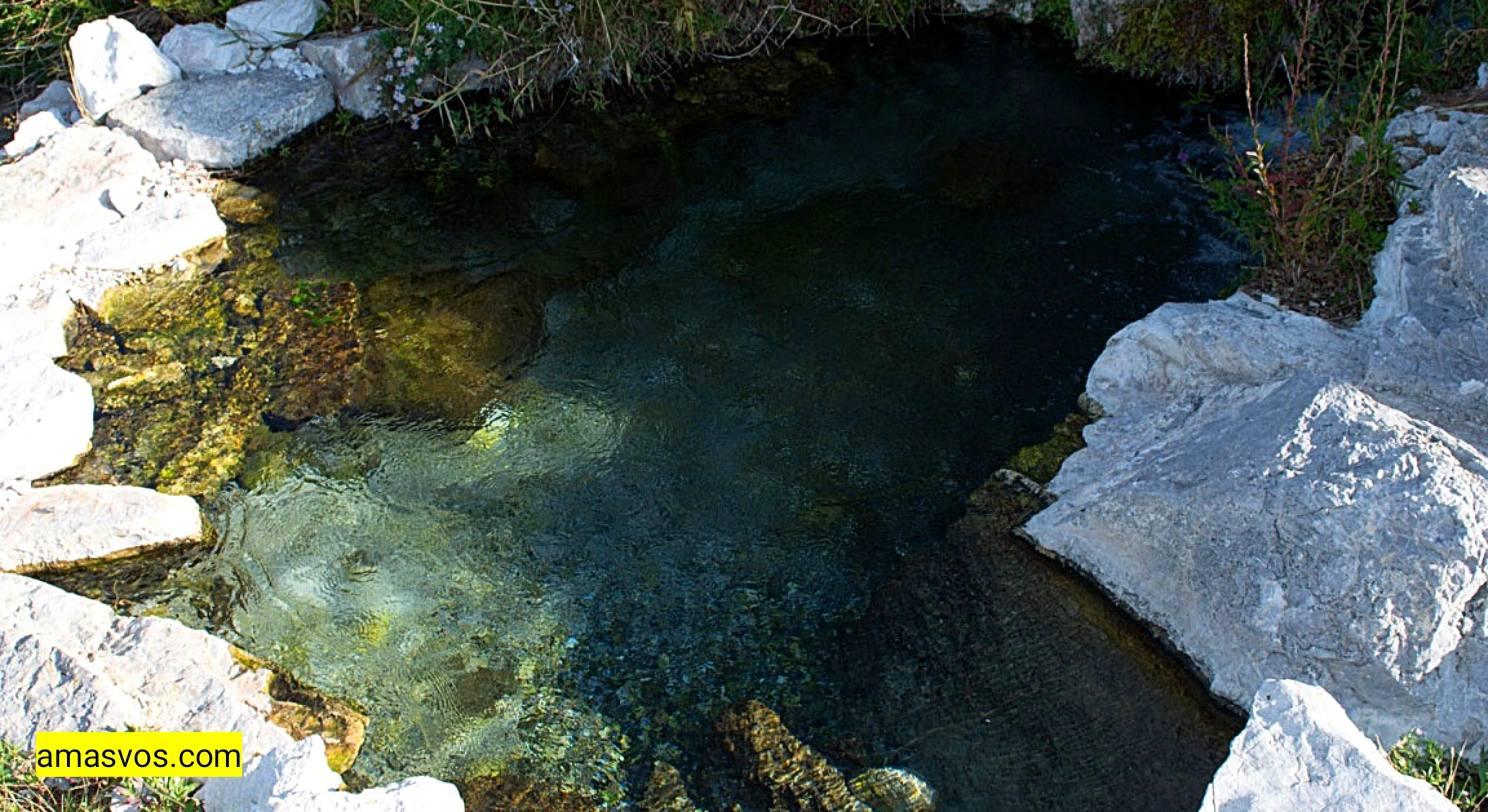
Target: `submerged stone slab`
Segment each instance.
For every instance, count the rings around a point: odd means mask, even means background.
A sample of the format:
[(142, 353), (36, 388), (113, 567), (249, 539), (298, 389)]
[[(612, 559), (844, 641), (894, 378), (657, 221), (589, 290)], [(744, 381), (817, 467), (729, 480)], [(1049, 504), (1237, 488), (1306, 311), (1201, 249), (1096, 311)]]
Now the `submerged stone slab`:
[(1382, 751), (1352, 724), (1342, 707), (1322, 688), (1290, 680), (1267, 680), (1256, 694), (1247, 726), (1232, 744), (1229, 757), (1218, 770), (1200, 806), (1201, 812), (1295, 812), (1303, 810), (1422, 812), (1451, 812), (1457, 808), (1426, 782), (1397, 773)]
[(323, 77), (305, 78), (280, 68), (265, 68), (243, 73), (203, 77), (173, 83), (116, 108), (110, 122), (135, 138), (160, 160), (178, 159), (200, 163), (210, 168), (236, 167), (268, 151), (316, 122), (334, 110), (334, 94), (330, 82)]
[(62, 485), (27, 492), (0, 513), (0, 570), (15, 572), (32, 571), (62, 564), (115, 557), (162, 546), (198, 542), (203, 538), (199, 507), (191, 497), (166, 495), (146, 488), (97, 485)]
[(81, 25), (69, 40), (69, 48), (74, 87), (86, 114), (98, 121), (121, 103), (138, 96), (146, 90), (171, 83), (181, 78), (180, 69), (156, 47), (152, 40), (127, 21), (109, 15), (106, 19), (90, 21)]

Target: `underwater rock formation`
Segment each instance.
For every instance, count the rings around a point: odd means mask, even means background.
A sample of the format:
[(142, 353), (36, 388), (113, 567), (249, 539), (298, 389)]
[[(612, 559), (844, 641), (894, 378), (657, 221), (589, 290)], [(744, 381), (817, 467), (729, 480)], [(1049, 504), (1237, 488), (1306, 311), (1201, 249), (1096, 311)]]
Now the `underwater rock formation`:
[(767, 808), (784, 812), (871, 812), (870, 808), (852, 795), (843, 776), (820, 755), (793, 735), (773, 710), (756, 701), (749, 701), (722, 714), (717, 725), (725, 749), (746, 772), (749, 778), (768, 800)]

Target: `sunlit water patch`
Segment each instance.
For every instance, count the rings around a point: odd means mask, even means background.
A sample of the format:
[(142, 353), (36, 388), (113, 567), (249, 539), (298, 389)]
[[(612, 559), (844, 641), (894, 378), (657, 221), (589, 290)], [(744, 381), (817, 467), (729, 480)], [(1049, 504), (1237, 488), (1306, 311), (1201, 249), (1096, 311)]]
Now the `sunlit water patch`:
[[(1071, 406), (1106, 335), (1165, 300), (1203, 297), (1228, 282), (1234, 261), (1173, 157), (1204, 129), (1152, 90), (1083, 74), (1050, 44), (1027, 33), (969, 26), (859, 49), (836, 66), (842, 80), (784, 121), (732, 123), (677, 138), (662, 155), (636, 160), (663, 193), (636, 201), (602, 186), (576, 193), (538, 185), (520, 191), (521, 206), (406, 230), (397, 251), (373, 257), (345, 247), (347, 228), (410, 208), (417, 221), (422, 193), (389, 186), (339, 200), (335, 218), (295, 212), (294, 189), (284, 190), (287, 236), (280, 262), (365, 279), (416, 269), (477, 280), (512, 270), (588, 279), (571, 265), (600, 263), (616, 272), (547, 301), (544, 349), (501, 396), (465, 418), (435, 422), (361, 415), (311, 421), (289, 435), (252, 481), (217, 501), (220, 553), (187, 576), (203, 593), (179, 595), (169, 608), (190, 622), (211, 624), (310, 683), (364, 704), (374, 720), (356, 770), (378, 781), (424, 772), (451, 778), (505, 771), (621, 798), (629, 769), (657, 757), (685, 761), (726, 703), (757, 697), (810, 727), (846, 717), (841, 683), (826, 666), (884, 578), (908, 558), (940, 544), (967, 497), (1011, 451), (1042, 436)], [(1060, 668), (1058, 655), (1004, 668)], [(231, 600), (199, 615), (207, 591)]]

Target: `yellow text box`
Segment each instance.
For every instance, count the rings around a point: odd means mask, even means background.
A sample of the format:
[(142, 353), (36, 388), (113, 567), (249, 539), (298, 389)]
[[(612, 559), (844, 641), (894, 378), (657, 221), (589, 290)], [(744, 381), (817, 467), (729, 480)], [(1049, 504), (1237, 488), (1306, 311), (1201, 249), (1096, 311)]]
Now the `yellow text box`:
[(242, 773), (242, 732), (50, 732), (42, 731), (35, 734), (34, 772), (39, 777), (93, 778), (98, 777), (240, 777)]

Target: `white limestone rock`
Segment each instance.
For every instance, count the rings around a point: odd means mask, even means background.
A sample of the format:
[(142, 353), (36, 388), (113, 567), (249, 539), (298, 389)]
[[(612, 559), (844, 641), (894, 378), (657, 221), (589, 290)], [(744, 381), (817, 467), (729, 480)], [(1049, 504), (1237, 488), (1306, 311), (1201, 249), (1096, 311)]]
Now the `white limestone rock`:
[(384, 114), (383, 68), (387, 50), (380, 31), (370, 31), (348, 35), (319, 38), (300, 42), (298, 52), (311, 63), (320, 68), (333, 84), (339, 106), (365, 119), (375, 118)]
[(225, 73), (247, 63), (249, 46), (241, 37), (214, 24), (205, 23), (174, 26), (162, 39), (160, 45), (162, 52), (173, 60), (187, 76), (199, 76)]
[(93, 400), (91, 387), (81, 378), (59, 368), (48, 359), (23, 359), (0, 365), (0, 380), (6, 383), (0, 390), (0, 480), (30, 481), (72, 466), (90, 449), (93, 424)]
[(150, 39), (125, 20), (111, 16), (104, 19), (83, 23), (69, 40), (74, 86), (86, 114), (97, 120), (102, 118), (120, 103), (136, 97), (148, 89), (168, 84), (179, 79), (181, 75), (179, 67), (161, 52)]
[(66, 129), (67, 124), (56, 111), (43, 111), (31, 115), (23, 119), (9, 142), (2, 148), (6, 158), (18, 158), (36, 149), (49, 137)]
[(37, 730), (230, 730), (244, 733), (245, 776), (240, 779), (206, 779), (198, 795), (209, 810), (383, 810), (403, 812), (463, 809), (458, 793), (453, 786), (424, 777), (356, 794), (339, 792), (340, 778), (326, 766), (323, 742), (316, 736), (298, 742), (266, 719), (271, 700), (266, 691), (269, 673), (245, 666), (227, 642), (168, 619), (118, 617), (105, 605), (23, 576), (0, 573), (0, 739), (28, 748)]
[(26, 492), (0, 512), (0, 570), (11, 572), (35, 571), (62, 564), (109, 558), (163, 546), (199, 542), (203, 536), (199, 507), (191, 497), (166, 495), (146, 488), (93, 485), (62, 485)]
[(1109, 415), (1086, 430), (1087, 448), (1069, 458), (1049, 487), (1059, 501), (1026, 524), (1028, 537), (1082, 569), (1194, 660), (1218, 694), (1240, 704), (1263, 675), (1305, 678), (1326, 688), (1369, 736), (1390, 742), (1411, 728), (1474, 751), (1488, 740), (1488, 447), (1488, 388), (1481, 385), (1488, 362), (1488, 117), (1420, 110), (1392, 122), (1392, 136), (1430, 144), (1406, 174), (1411, 187), (1376, 265), (1376, 299), (1361, 324), (1347, 331), (1238, 297), (1220, 303), (1166, 306), (1114, 336), (1090, 373), (1087, 390)]
[(289, 43), (302, 38), (313, 32), (320, 16), (325, 10), (324, 4), (318, 0), (255, 0), (227, 10), (226, 27), (251, 46), (268, 48)]
[(245, 759), (292, 743), (289, 734), (265, 720), (271, 704), (266, 689), (268, 672), (245, 668), (226, 642), (168, 619), (119, 617), (105, 605), (23, 576), (0, 574), (0, 739), (28, 747), (37, 730), (122, 730), (132, 727), (165, 730), (236, 730), (244, 733)]
[(284, 69), (266, 67), (248, 72), (197, 78), (174, 83), (116, 108), (110, 120), (162, 160), (181, 159), (213, 168), (234, 168), (260, 155), (318, 121), (334, 109), (334, 95), (330, 82), (323, 77), (304, 78)]
[(1397, 773), (1382, 751), (1354, 726), (1342, 707), (1322, 688), (1290, 680), (1267, 680), (1256, 694), (1247, 726), (1231, 744), (1230, 755), (1215, 775), (1199, 808), (1203, 812), (1296, 812), (1300, 810), (1329, 810), (1333, 812), (1451, 812), (1457, 808), (1426, 782)]
[(0, 266), (0, 288), (18, 284), (53, 266), (69, 266), (80, 238), (118, 222), (120, 215), (103, 202), (105, 188), (126, 179), (136, 179), (156, 173), (156, 162), (131, 139), (106, 128), (81, 126), (69, 128), (50, 139), (46, 148), (0, 168), (0, 210), (7, 214), (0, 222), (0, 244), (6, 245), (7, 262)]
[(131, 187), (122, 185), (108, 189), (110, 204), (126, 216), (115, 226), (96, 232), (80, 241), (75, 262), (78, 267), (126, 271), (159, 265), (205, 243), (225, 236), (227, 230), (210, 198), (202, 194), (173, 195), (166, 197), (131, 198), (132, 208), (119, 191)]
[(462, 812), (464, 804), (454, 785), (426, 777), (410, 778), (393, 784), (356, 793), (340, 792), (341, 777), (327, 767), (323, 741), (318, 737), (311, 737), (287, 747), (276, 749), (260, 760), (238, 780), (207, 781), (198, 795), (208, 810), (230, 810), (245, 812), (298, 812), (305, 810), (342, 812)]

